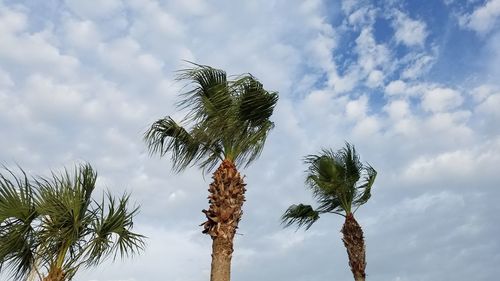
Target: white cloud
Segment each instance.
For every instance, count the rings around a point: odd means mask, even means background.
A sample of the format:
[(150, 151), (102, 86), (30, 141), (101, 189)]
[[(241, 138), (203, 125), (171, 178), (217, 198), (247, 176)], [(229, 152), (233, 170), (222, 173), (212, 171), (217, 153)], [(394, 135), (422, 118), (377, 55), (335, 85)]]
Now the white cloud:
[[(371, 24), (374, 22), (376, 15), (376, 10), (371, 7), (367, 6), (363, 6), (353, 11), (347, 16), (347, 20), (350, 25), (361, 27), (367, 25)], [(349, 12), (350, 8), (345, 8), (344, 10), (348, 12)], [(345, 4), (343, 4), (343, 7), (345, 7)]]
[(354, 89), (360, 79), (360, 75), (358, 70), (354, 69), (346, 73), (342, 76), (337, 74), (335, 70), (329, 73), (328, 82), (329, 86), (337, 93), (345, 93), (350, 91)]
[(393, 26), (395, 30), (394, 36), (397, 43), (402, 43), (410, 47), (417, 46), (421, 47), (425, 45), (425, 41), (428, 35), (427, 28), (425, 22), (413, 19), (408, 16), (400, 11), (394, 11), (394, 17)]
[(487, 97), (482, 103), (477, 106), (477, 112), (482, 113), (490, 115), (496, 117), (496, 120), (500, 120), (500, 93), (496, 93), (498, 94), (493, 94)]
[(392, 119), (396, 120), (400, 120), (405, 117), (407, 117), (410, 113), (409, 105), (407, 101), (403, 100), (395, 100), (385, 106), (384, 109)]
[(421, 53), (410, 57), (405, 68), (401, 74), (402, 78), (414, 80), (417, 79), (425, 73), (428, 72), (433, 65), (436, 59), (435, 56), (430, 55), (425, 53)]
[(14, 86), (14, 82), (12, 80), (10, 76), (7, 72), (0, 68), (0, 89), (6, 88)]
[(347, 118), (353, 120), (357, 120), (361, 119), (365, 117), (368, 109), (368, 100), (367, 96), (362, 95), (359, 99), (355, 100), (352, 100), (348, 102), (345, 108)]
[(465, 26), (481, 34), (486, 34), (497, 26), (500, 15), (500, 0), (489, 0), (484, 3), (484, 5), (479, 7), (474, 11), (470, 14), (464, 16), (464, 22)]
[(64, 25), (66, 37), (70, 45), (78, 48), (87, 49), (96, 48), (101, 40), (101, 35), (98, 28), (94, 22), (88, 20), (80, 21), (72, 19), (69, 19)]
[(400, 80), (394, 80), (396, 81), (392, 81), (386, 86), (385, 91), (388, 95), (401, 95), (405, 93), (406, 89), (406, 84), (404, 81)]
[(64, 114), (74, 114), (79, 111), (80, 105), (84, 103), (84, 96), (78, 91), (74, 85), (63, 85), (55, 83), (51, 78), (45, 77), (38, 75), (34, 75), (27, 78), (25, 92), (25, 101), (29, 104), (31, 108), (35, 107), (39, 110), (35, 113), (44, 116), (61, 113)]
[(426, 91), (422, 99), (422, 107), (426, 110), (434, 112), (438, 112), (451, 110), (456, 108), (460, 106), (463, 102), (463, 98), (459, 92), (455, 90), (448, 88), (434, 88)]
[(384, 74), (382, 71), (378, 70), (375, 70), (370, 72), (367, 78), (367, 86), (371, 87), (372, 88), (377, 87), (382, 85), (384, 81)]
[(476, 102), (482, 102), (492, 94), (496, 93), (500, 91), (496, 86), (489, 84), (484, 84), (472, 89), (471, 94), (473, 98)]
[(101, 19), (105, 17), (109, 17), (111, 13), (112, 14), (120, 12), (124, 8), (121, 0), (109, 0), (95, 3), (90, 1), (65, 0), (65, 3), (69, 9), (80, 17), (84, 18), (97, 19)]
[[(445, 152), (435, 155), (422, 156), (412, 161), (402, 174), (405, 180), (417, 183), (440, 182), (445, 184), (447, 180), (452, 186), (458, 183), (464, 188), (473, 188), (480, 189), (483, 181), (477, 180), (475, 185), (471, 186), (466, 186), (470, 182), (474, 183), (474, 178), (487, 178), (495, 173), (495, 166), (500, 160), (500, 143), (498, 139), (471, 148)], [(462, 182), (466, 179), (466, 183)]]
[(355, 125), (352, 131), (352, 134), (355, 139), (368, 139), (372, 137), (377, 133), (379, 132), (381, 126), (379, 121), (376, 117), (372, 116), (368, 116), (363, 119), (359, 120)]
[(377, 68), (386, 66), (389, 62), (391, 58), (390, 51), (385, 45), (381, 44), (377, 44), (373, 35), (373, 29), (366, 27), (362, 29), (360, 34), (356, 40), (356, 49), (359, 57), (358, 59), (358, 63), (361, 68), (368, 73)]

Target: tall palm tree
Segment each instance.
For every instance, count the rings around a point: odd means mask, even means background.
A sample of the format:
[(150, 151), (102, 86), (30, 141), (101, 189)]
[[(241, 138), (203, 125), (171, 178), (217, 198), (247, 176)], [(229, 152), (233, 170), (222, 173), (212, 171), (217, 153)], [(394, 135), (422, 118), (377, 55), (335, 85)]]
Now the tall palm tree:
[(144, 236), (131, 232), (134, 217), (139, 208), (129, 209), (129, 195), (124, 195), (117, 199), (109, 194), (99, 202), (90, 198), (95, 187), (97, 175), (90, 165), (86, 164), (76, 168), (73, 176), (67, 172), (60, 174), (52, 173), (52, 177), (28, 177), (23, 170), (21, 177), (7, 169), (5, 173), (0, 173), (0, 270), (7, 268), (16, 280), (70, 281), (79, 268), (96, 266), (108, 257), (124, 257), (135, 253), (144, 247)]
[(346, 147), (336, 152), (329, 149), (322, 150), (319, 155), (310, 155), (305, 158), (305, 163), (309, 165), (307, 172), (306, 184), (311, 190), (318, 204), (316, 209), (309, 205), (300, 204), (290, 206), (282, 216), (282, 221), (286, 227), (294, 224), (307, 230), (318, 220), (321, 214), (330, 213), (345, 217), (345, 221), (341, 231), (343, 235), (343, 241), (348, 253), (350, 267), (356, 281), (365, 280), (365, 269), (366, 265), (365, 254), (365, 247), (362, 229), (354, 217), (354, 214), (359, 207), (368, 201), (371, 196), (371, 189), (376, 177), (377, 173), (370, 165), (361, 163), (354, 147), (346, 142)]
[(233, 249), (233, 239), (242, 215), (242, 206), (245, 199), (245, 183), (237, 168), (242, 165), (247, 166), (260, 155), (269, 132), (274, 126), (270, 119), (278, 99), (277, 93), (266, 91), (258, 80), (249, 73), (228, 81), (225, 71), (194, 63), (194, 68), (179, 70), (178, 80), (189, 81), (189, 86), (181, 95), (182, 99), (177, 105), (182, 109), (188, 110), (183, 122), (187, 127), (181, 125), (168, 116), (153, 123), (144, 136), (150, 152), (162, 156), (170, 151), (174, 170), (180, 171), (191, 165), (197, 165), (205, 171), (213, 170), (218, 165), (212, 177), (213, 181), (209, 186), (209, 209), (204, 211), (207, 221), (202, 224), (204, 233), (210, 235), (212, 239), (211, 281), (230, 281), (230, 268)]

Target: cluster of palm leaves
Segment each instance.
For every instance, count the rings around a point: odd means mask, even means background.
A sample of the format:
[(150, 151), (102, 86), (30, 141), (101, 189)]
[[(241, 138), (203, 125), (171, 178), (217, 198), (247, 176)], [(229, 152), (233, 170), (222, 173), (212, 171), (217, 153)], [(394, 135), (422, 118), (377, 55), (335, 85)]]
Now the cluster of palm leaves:
[(53, 173), (51, 178), (37, 177), (29, 177), (22, 169), (19, 176), (7, 168), (0, 175), (0, 269), (8, 269), (17, 280), (33, 280), (56, 281), (70, 280), (79, 268), (97, 265), (109, 257), (124, 257), (135, 253), (143, 248), (144, 244), (143, 236), (132, 232), (133, 218), (139, 208), (129, 209), (129, 195), (124, 195), (117, 199), (108, 193), (100, 202), (91, 198), (94, 191), (97, 175), (89, 164), (76, 167), (73, 176), (67, 171), (60, 174)]
[(237, 164), (249, 164), (258, 157), (263, 147), (268, 134), (275, 125), (269, 120), (278, 99), (277, 93), (266, 91), (261, 83), (250, 74), (240, 76), (230, 81), (224, 71), (201, 65), (179, 71), (178, 80), (190, 80), (191, 89), (182, 94), (182, 98), (178, 104), (181, 109), (187, 109), (188, 113), (182, 121), (186, 126), (181, 125), (168, 116), (153, 123), (145, 135), (145, 140), (151, 153), (158, 153), (163, 156), (170, 151), (173, 164), (175, 170), (180, 171), (193, 164), (197, 164), (204, 169), (211, 170), (221, 161), (226, 159)]

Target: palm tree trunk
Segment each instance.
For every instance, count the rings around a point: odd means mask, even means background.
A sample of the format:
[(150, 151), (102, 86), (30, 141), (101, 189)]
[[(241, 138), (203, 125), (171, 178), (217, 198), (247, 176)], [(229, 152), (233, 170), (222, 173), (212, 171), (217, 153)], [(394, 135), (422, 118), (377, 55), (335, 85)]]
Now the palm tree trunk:
[(65, 281), (65, 274), (63, 270), (59, 268), (54, 267), (49, 270), (48, 275), (41, 281)]
[(233, 241), (235, 233), (242, 215), (242, 206), (245, 200), (245, 185), (235, 165), (232, 161), (225, 159), (212, 176), (213, 181), (209, 187), (209, 210), (203, 210), (208, 220), (202, 224), (204, 227), (203, 233), (210, 235), (213, 243), (212, 248), (211, 281), (230, 281), (230, 275), (231, 261), (233, 250)]
[(349, 259), (349, 264), (352, 272), (354, 276), (355, 281), (364, 281), (366, 276), (365, 271), (366, 266), (365, 247), (364, 241), (363, 232), (360, 226), (354, 217), (352, 213), (348, 213), (346, 217), (345, 222), (342, 228), (343, 237), (342, 239), (347, 250), (348, 255)]

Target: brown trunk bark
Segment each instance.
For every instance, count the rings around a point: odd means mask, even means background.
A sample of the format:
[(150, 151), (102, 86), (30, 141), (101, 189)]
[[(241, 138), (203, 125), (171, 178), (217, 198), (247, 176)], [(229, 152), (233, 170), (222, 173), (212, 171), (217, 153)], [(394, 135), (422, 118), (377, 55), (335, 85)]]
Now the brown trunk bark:
[(210, 278), (211, 281), (230, 281), (231, 261), (233, 249), (233, 241), (231, 240), (220, 237), (213, 238), (212, 249), (211, 275)]
[(213, 181), (209, 187), (209, 209), (202, 212), (206, 215), (207, 221), (202, 224), (204, 227), (203, 233), (210, 235), (213, 241), (212, 248), (211, 281), (230, 281), (230, 273), (231, 261), (233, 250), (233, 240), (240, 220), (242, 215), (242, 206), (245, 200), (244, 194), (246, 190), (243, 180), (232, 161), (225, 159), (212, 176)]
[(53, 268), (47, 273), (49, 274), (45, 277), (44, 277), (42, 281), (65, 281), (65, 274), (63, 270), (58, 268)]
[(364, 242), (363, 231), (351, 212), (351, 214), (347, 215), (345, 222), (342, 229), (343, 237), (342, 239), (347, 250), (348, 255), (349, 259), (349, 264), (354, 277), (355, 281), (364, 281), (366, 277), (365, 271), (366, 267), (365, 246)]

